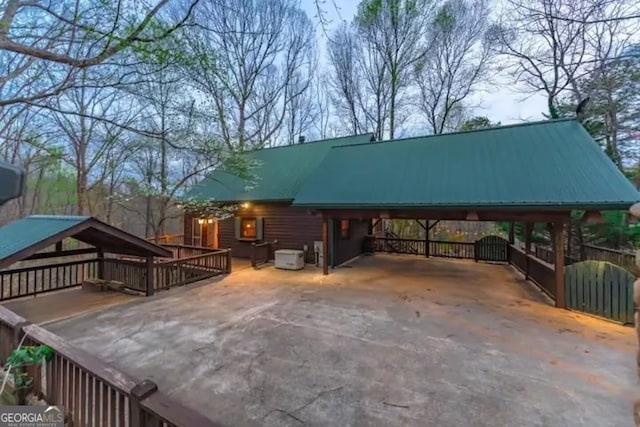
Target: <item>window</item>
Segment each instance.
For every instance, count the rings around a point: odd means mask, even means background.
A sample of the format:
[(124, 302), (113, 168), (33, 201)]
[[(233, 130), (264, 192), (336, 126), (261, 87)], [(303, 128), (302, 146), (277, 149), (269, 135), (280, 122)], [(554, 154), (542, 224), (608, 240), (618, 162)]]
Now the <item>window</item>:
[(255, 218), (241, 218), (241, 225), (240, 236), (241, 238), (254, 239), (257, 237), (257, 222)]
[(234, 222), (235, 220), (235, 236), (237, 240), (246, 241), (259, 241), (263, 239), (263, 221), (262, 217), (235, 217)]
[(344, 219), (340, 221), (340, 238), (343, 239), (348, 240), (350, 237), (350, 230), (349, 228), (350, 224), (350, 220), (346, 219), (345, 221)]

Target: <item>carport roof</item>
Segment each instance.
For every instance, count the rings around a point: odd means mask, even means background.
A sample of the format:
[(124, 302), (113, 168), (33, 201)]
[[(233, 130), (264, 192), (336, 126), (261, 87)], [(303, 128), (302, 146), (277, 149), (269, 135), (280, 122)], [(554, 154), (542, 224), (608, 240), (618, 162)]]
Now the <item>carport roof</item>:
[(299, 206), (330, 209), (381, 208), (391, 209), (414, 208), (481, 209), (528, 208), (553, 209), (625, 209), (640, 200), (640, 194), (607, 156), (578, 121), (571, 119), (528, 123), (480, 130), (348, 146), (334, 147), (298, 192), (293, 204)]
[(66, 238), (71, 237), (83, 242), (102, 249), (106, 252), (142, 256), (150, 256), (171, 257), (171, 252), (161, 247), (136, 236), (102, 222), (93, 217), (83, 216), (55, 216), (33, 215), (0, 227), (0, 269), (24, 259)]

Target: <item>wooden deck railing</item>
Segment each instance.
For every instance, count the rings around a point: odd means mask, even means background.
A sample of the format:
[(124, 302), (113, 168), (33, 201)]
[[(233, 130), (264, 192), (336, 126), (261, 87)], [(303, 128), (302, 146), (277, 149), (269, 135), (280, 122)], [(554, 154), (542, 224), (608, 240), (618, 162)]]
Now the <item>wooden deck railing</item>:
[(157, 386), (149, 381), (141, 381), (104, 362), (91, 354), (72, 346), (56, 335), (36, 325), (26, 325), (26, 320), (0, 305), (0, 357), (5, 361), (11, 350), (17, 347), (23, 334), (28, 334), (23, 345), (45, 345), (51, 348), (54, 355), (52, 360), (39, 367), (28, 369), (33, 379), (32, 392), (51, 405), (63, 406), (65, 411), (66, 425), (96, 427), (101, 426), (136, 427), (213, 427), (217, 424), (195, 411), (173, 400), (158, 390)]
[[(379, 252), (406, 254), (424, 255), (425, 251), (426, 241), (422, 239), (407, 239), (388, 237), (376, 237), (373, 241), (374, 251)], [(468, 259), (474, 259), (475, 254), (473, 242), (459, 242), (429, 241), (429, 256)]]
[(256, 243), (252, 243), (251, 248), (251, 266), (255, 268), (260, 264), (266, 263), (270, 260), (274, 258), (274, 249), (278, 242), (279, 241), (275, 240), (271, 242)]
[(184, 242), (184, 234), (168, 234), (166, 235), (162, 235), (157, 238), (153, 237), (147, 239), (147, 240), (157, 244), (164, 245), (182, 245)]
[(146, 265), (144, 261), (140, 261), (124, 259), (106, 258), (104, 260), (103, 275), (102, 279), (124, 283), (127, 287), (138, 291), (145, 292), (146, 288)]
[(430, 241), (430, 256), (466, 259), (475, 259), (475, 243), (471, 242), (456, 242), (434, 241)]
[(181, 259), (201, 255), (211, 253), (215, 253), (219, 251), (219, 249), (203, 247), (187, 245), (177, 244), (162, 244), (161, 246), (167, 249), (172, 251), (173, 255), (173, 259)]
[(154, 281), (156, 289), (166, 289), (176, 286), (180, 286), (202, 280), (221, 274), (229, 274), (231, 271), (231, 252), (228, 248), (227, 250), (216, 250), (193, 256), (176, 260), (160, 262), (154, 265), (155, 274)]
[(510, 263), (525, 275), (526, 279), (530, 280), (535, 284), (543, 291), (552, 298), (555, 298), (556, 293), (555, 270), (554, 265), (543, 260), (531, 254), (527, 255), (524, 251), (512, 245), (510, 248)]
[(27, 296), (30, 296), (45, 292), (55, 291), (80, 285), (86, 279), (96, 276), (98, 269), (98, 263), (97, 259), (89, 259), (48, 265), (33, 266), (0, 271), (0, 301)]

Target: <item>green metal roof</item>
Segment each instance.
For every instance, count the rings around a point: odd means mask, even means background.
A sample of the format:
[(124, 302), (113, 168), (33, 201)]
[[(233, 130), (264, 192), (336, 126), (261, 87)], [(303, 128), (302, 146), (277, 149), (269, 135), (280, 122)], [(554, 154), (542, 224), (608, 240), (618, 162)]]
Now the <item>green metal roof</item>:
[(640, 200), (640, 195), (581, 125), (576, 120), (555, 120), (506, 126), (481, 130), (333, 148), (296, 195), (293, 205), (322, 208), (465, 208), (507, 208), (530, 207), (579, 209), (584, 208), (623, 209)]
[(89, 219), (89, 217), (83, 216), (40, 216), (34, 215), (8, 224), (0, 228), (0, 260), (34, 245), (50, 237), (67, 230)]
[(216, 170), (190, 189), (185, 197), (200, 200), (227, 202), (258, 201), (292, 201), (300, 187), (320, 163), (332, 147), (353, 144), (361, 144), (370, 142), (373, 134), (366, 134), (293, 145), (256, 150), (246, 154), (248, 160), (256, 163), (255, 167), (251, 172), (254, 176), (252, 188), (246, 188), (252, 184), (230, 173), (220, 170)]
[(27, 257), (68, 237), (73, 237), (79, 240), (97, 247), (102, 247), (109, 252), (140, 255), (162, 256), (166, 257), (171, 256), (171, 252), (146, 240), (128, 233), (88, 216), (62, 216), (32, 215), (0, 227), (0, 268), (4, 267)]

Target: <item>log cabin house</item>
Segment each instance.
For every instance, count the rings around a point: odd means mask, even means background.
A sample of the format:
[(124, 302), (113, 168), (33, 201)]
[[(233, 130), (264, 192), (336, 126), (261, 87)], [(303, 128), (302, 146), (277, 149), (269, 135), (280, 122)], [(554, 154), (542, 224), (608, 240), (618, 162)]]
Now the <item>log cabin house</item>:
[[(424, 220), (428, 230), (430, 220), (471, 220), (520, 222), (530, 231), (535, 222), (548, 223), (553, 235), (554, 267), (550, 273), (549, 293), (554, 295), (557, 307), (565, 307), (564, 258), (564, 228), (574, 211), (584, 211), (586, 218), (599, 216), (603, 210), (626, 210), (640, 200), (639, 193), (576, 119), (559, 119), (518, 124), (464, 132), (376, 142), (368, 134), (305, 144), (254, 151), (248, 155), (258, 161), (256, 185), (250, 190), (244, 191), (245, 181), (222, 171), (216, 171), (191, 190), (193, 196), (206, 200), (228, 201), (241, 204), (233, 218), (217, 223), (214, 219), (185, 215), (185, 235), (195, 244), (201, 242), (231, 248), (235, 256), (250, 256), (250, 242), (278, 240), (282, 249), (307, 249), (307, 261), (313, 261), (312, 243), (321, 240), (323, 274), (328, 274), (328, 268), (361, 254), (363, 241), (373, 221), (379, 218)], [(525, 257), (530, 254), (530, 232), (526, 231)], [(429, 256), (429, 238), (427, 233), (424, 256)]]
[[(188, 196), (199, 200), (214, 201), (238, 206), (233, 217), (221, 220), (199, 213), (184, 213), (184, 244), (217, 248), (231, 248), (234, 257), (251, 258), (252, 243), (277, 241), (276, 249), (292, 249), (303, 250), (306, 263), (322, 263), (322, 218), (309, 209), (291, 206), (295, 196), (308, 177), (319, 165), (333, 147), (371, 143), (374, 139), (372, 134), (359, 135), (256, 150), (248, 154), (248, 160), (253, 164), (251, 185), (245, 180), (221, 170), (216, 170), (189, 191)], [(329, 234), (329, 265), (336, 266), (361, 254), (364, 236), (370, 231), (371, 219), (345, 219), (332, 222)]]

